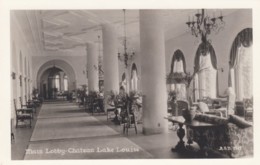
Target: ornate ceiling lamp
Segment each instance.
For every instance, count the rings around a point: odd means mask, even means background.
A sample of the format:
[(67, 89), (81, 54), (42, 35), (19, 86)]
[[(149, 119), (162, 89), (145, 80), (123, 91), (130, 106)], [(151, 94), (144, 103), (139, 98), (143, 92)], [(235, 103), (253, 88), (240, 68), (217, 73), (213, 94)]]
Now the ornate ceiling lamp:
[(186, 23), (190, 29), (192, 35), (193, 35), (196, 37), (200, 37), (203, 44), (204, 43), (210, 42), (209, 41), (207, 37), (209, 35), (214, 31), (216, 34), (225, 27), (225, 23), (223, 19), (224, 18), (221, 11), (219, 16), (215, 17), (215, 12), (213, 13), (213, 17), (208, 16), (206, 13), (205, 9), (201, 9), (201, 12), (199, 9), (197, 12), (192, 18), (192, 20), (190, 19), (190, 15), (188, 21)]

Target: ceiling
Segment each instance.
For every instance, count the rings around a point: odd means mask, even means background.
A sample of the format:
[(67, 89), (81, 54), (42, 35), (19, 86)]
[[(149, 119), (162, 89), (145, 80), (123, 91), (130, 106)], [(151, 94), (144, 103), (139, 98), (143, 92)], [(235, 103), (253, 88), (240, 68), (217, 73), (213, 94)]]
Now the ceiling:
[[(111, 23), (115, 25), (117, 29), (119, 42), (118, 49), (120, 52), (123, 48), (123, 42), (124, 33), (123, 29), (124, 21), (124, 15), (123, 10), (16, 10), (12, 12), (17, 19), (27, 39), (29, 47), (30, 47), (36, 51), (32, 55), (46, 55), (46, 52), (59, 52), (56, 54), (62, 54), (62, 52), (73, 51), (86, 46), (86, 43), (92, 42), (96, 43), (100, 42), (100, 50), (102, 50), (102, 34), (101, 25), (105, 23)], [(188, 19), (189, 16), (193, 16), (197, 11), (196, 9), (174, 9), (172, 10), (163, 10), (163, 17), (165, 25), (165, 34), (166, 40), (173, 38), (188, 32), (188, 29), (185, 23)], [(128, 48), (135, 49), (139, 43), (139, 10), (126, 10), (126, 33), (128, 44)], [(237, 10), (233, 9), (227, 9), (223, 10), (215, 9), (209, 9), (211, 10), (206, 10), (208, 15), (212, 17), (213, 13), (217, 16), (221, 12), (225, 17)], [(100, 36), (100, 41), (98, 38)]]

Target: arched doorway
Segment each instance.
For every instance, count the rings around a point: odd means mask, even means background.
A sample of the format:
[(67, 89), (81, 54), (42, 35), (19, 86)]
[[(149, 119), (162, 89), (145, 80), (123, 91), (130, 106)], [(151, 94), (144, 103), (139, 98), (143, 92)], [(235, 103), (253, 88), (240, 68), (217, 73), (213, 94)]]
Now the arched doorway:
[(38, 71), (37, 78), (37, 87), (39, 90), (39, 95), (45, 99), (56, 99), (63, 98), (68, 94), (76, 91), (76, 80), (75, 73), (71, 65), (66, 62), (62, 60), (58, 60), (53, 60), (49, 61), (42, 65)]

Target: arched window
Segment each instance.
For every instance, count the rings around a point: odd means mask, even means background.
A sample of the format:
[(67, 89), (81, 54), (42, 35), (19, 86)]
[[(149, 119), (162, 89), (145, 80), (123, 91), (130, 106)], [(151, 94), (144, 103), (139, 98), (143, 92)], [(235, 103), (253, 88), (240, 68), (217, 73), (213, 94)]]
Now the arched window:
[(194, 100), (202, 99), (206, 97), (215, 98), (217, 97), (217, 61), (216, 57), (215, 52), (212, 46), (209, 42), (205, 43), (201, 43), (196, 53), (195, 60), (195, 74), (196, 72), (194, 79)]
[(64, 75), (64, 91), (68, 91), (68, 79), (67, 75)]
[(252, 38), (252, 28), (248, 28), (243, 30), (236, 36), (236, 37), (232, 45), (230, 57), (230, 67), (229, 82), (229, 86), (233, 88), (234, 88), (236, 95), (236, 99), (240, 101), (241, 101), (245, 98), (250, 98), (254, 95), (252, 95), (253, 90), (252, 85), (252, 73), (253, 75), (252, 68), (252, 47), (253, 43)]
[(60, 75), (58, 74), (56, 75), (55, 76), (55, 88), (58, 90), (56, 91), (60, 91)]
[(173, 81), (168, 82), (168, 83), (170, 86), (170, 90), (172, 91), (176, 91), (176, 96), (178, 100), (185, 100), (187, 99), (186, 88), (186, 82), (185, 78), (186, 72), (186, 65), (185, 58), (182, 52), (179, 49), (175, 51), (172, 58), (171, 67), (170, 78), (171, 76)]
[(138, 89), (138, 81), (137, 68), (135, 62), (132, 66), (131, 73), (131, 90), (133, 91), (137, 91)]

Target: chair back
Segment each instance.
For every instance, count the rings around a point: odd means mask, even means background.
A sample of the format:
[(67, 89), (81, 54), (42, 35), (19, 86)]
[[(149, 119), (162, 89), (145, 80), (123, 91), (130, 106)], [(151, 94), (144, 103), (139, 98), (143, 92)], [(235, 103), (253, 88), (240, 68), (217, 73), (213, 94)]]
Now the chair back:
[(244, 108), (244, 105), (242, 101), (236, 101), (235, 104), (235, 114), (239, 116), (244, 116), (244, 110), (245, 112)]
[(22, 108), (23, 103), (22, 98), (23, 97), (19, 97), (19, 99), (21, 107)]
[(244, 107), (245, 109), (249, 108), (253, 108), (253, 99), (245, 98), (247, 99), (243, 99)]
[(25, 102), (27, 102), (27, 96), (25, 94)]
[(177, 114), (175, 115), (180, 116), (182, 115), (182, 111), (185, 110), (189, 109), (189, 103), (187, 101), (183, 100), (177, 100)]

